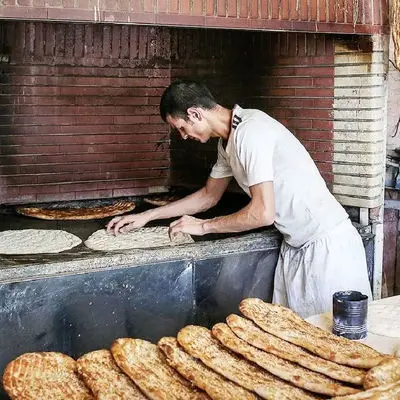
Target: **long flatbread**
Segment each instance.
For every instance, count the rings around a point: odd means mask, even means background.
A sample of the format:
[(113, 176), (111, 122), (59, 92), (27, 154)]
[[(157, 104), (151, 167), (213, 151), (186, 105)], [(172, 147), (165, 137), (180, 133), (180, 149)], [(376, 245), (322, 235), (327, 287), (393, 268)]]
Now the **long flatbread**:
[(219, 323), (212, 328), (212, 334), (226, 347), (258, 365), (262, 368), (274, 375), (284, 380), (289, 382), (293, 385), (313, 392), (330, 396), (334, 396), (351, 394), (359, 392), (359, 390), (343, 385), (336, 381), (323, 375), (306, 369), (300, 366), (258, 349), (248, 344), (234, 334), (227, 324)]
[(180, 400), (184, 399), (193, 400), (205, 400), (210, 398), (206, 394), (191, 387), (190, 383), (183, 378), (172, 368), (167, 363), (161, 352), (156, 345), (144, 340), (138, 339), (121, 338), (116, 340), (112, 345), (111, 352), (117, 364), (135, 383), (147, 397), (153, 400)]
[(264, 399), (271, 400), (302, 400), (319, 398), (287, 383), (248, 361), (237, 356), (222, 346), (218, 340), (212, 336), (211, 331), (206, 328), (198, 326), (188, 325), (179, 331), (177, 338), (179, 343), (190, 355), (199, 359), (210, 368), (241, 386), (256, 393)]
[(164, 206), (178, 200), (182, 198), (182, 196), (180, 196), (172, 194), (164, 194), (166, 195), (162, 195), (147, 197), (143, 197), (143, 201), (149, 204), (156, 206)]
[(226, 320), (228, 325), (237, 336), (251, 345), (267, 352), (274, 354), (279, 357), (296, 363), (310, 370), (321, 373), (334, 379), (355, 384), (362, 385), (366, 374), (365, 370), (337, 364), (314, 355), (304, 350), (300, 347), (281, 339), (266, 332), (259, 328), (251, 321), (234, 314), (230, 314)]
[(204, 391), (214, 400), (257, 400), (257, 396), (238, 385), (230, 381), (206, 366), (202, 362), (186, 353), (179, 345), (175, 337), (163, 337), (158, 343), (159, 347), (163, 352), (169, 365), (179, 372), (185, 378)]
[(79, 378), (76, 372), (77, 366), (75, 360), (68, 356), (61, 353), (53, 352), (40, 352), (36, 353), (25, 353), (9, 363), (6, 368), (3, 377), (3, 384), (4, 388), (12, 400), (36, 400), (40, 399), (53, 400), (95, 400), (91, 392)]
[(395, 382), (397, 383), (393, 383), (377, 387), (355, 394), (351, 395), (335, 397), (330, 400), (394, 400), (400, 398), (400, 382)]
[(129, 377), (124, 374), (117, 366), (109, 350), (104, 349), (91, 352), (84, 355), (77, 360), (77, 365), (78, 373), (97, 398), (103, 400), (145, 400), (147, 399)]
[(371, 348), (363, 344), (340, 337), (336, 336), (329, 332), (323, 330), (307, 322), (291, 310), (279, 305), (266, 303), (260, 299), (254, 298), (243, 299), (239, 306), (240, 311), (248, 318), (252, 320), (261, 328), (265, 331), (289, 342), (302, 347), (311, 352), (325, 359), (333, 361), (337, 363), (354, 367), (369, 369), (377, 365), (384, 359), (383, 355)]
[(113, 204), (104, 206), (84, 208), (52, 208), (28, 207), (19, 207), (15, 210), (21, 215), (48, 220), (84, 220), (99, 219), (123, 214), (132, 210), (136, 207), (134, 202), (121, 200)]
[(378, 365), (368, 371), (364, 380), (364, 388), (367, 389), (395, 382), (400, 380), (400, 358), (394, 357), (389, 357), (383, 361)]

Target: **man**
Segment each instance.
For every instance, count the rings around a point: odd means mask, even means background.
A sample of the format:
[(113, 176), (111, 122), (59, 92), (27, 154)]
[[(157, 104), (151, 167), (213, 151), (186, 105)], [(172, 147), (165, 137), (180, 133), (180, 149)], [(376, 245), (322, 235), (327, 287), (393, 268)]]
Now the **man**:
[[(170, 224), (170, 233), (184, 232), (193, 235), (202, 235), (210, 233), (239, 232), (274, 224), (283, 235), (284, 240), (282, 244), (275, 274), (273, 301), (291, 308), (303, 317), (331, 310), (333, 292), (340, 290), (358, 290), (371, 297), (364, 250), (361, 238), (351, 223), (346, 212), (328, 190), (313, 161), (301, 143), (280, 123), (261, 111), (250, 109), (243, 109), (237, 105), (231, 110), (219, 105), (205, 85), (192, 81), (176, 81), (167, 88), (161, 98), (160, 107), (161, 117), (186, 140), (190, 138), (205, 143), (212, 137), (218, 137), (218, 158), (204, 187), (198, 191), (174, 203), (138, 214), (113, 218), (106, 229), (115, 234), (141, 227), (153, 220), (180, 216), (184, 216)], [(217, 204), (233, 176), (250, 198), (250, 202), (242, 209), (230, 215), (204, 220), (189, 216), (210, 208)]]

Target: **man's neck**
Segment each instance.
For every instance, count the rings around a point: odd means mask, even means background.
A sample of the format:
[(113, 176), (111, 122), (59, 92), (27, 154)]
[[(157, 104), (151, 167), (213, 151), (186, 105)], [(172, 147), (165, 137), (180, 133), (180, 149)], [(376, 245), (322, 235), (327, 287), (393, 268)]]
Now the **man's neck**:
[(226, 108), (219, 105), (210, 112), (210, 116), (209, 120), (213, 131), (213, 136), (222, 138), (225, 141), (227, 141), (229, 137), (231, 129), (232, 110)]

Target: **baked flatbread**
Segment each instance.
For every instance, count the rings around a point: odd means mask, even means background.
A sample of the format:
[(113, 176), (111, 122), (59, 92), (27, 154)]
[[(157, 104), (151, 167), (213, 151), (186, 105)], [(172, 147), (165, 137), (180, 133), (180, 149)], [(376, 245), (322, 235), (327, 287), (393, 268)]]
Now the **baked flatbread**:
[(78, 373), (86, 384), (98, 399), (105, 400), (145, 400), (147, 399), (129, 377), (122, 372), (116, 364), (109, 350), (98, 350), (86, 354), (77, 360), (77, 367)]
[(149, 204), (156, 206), (164, 206), (180, 199), (182, 196), (175, 195), (171, 194), (164, 194), (166, 195), (162, 195), (147, 197), (143, 197), (143, 201)]
[(298, 345), (315, 354), (321, 357), (335, 362), (341, 364), (361, 368), (371, 368), (377, 365), (383, 360), (384, 356), (373, 349), (361, 343), (349, 340), (345, 338), (336, 336), (331, 333), (314, 326), (303, 319), (291, 310), (279, 305), (266, 303), (260, 299), (253, 298), (243, 299), (239, 306), (240, 311), (248, 318), (252, 320), (261, 328), (265, 331), (291, 343)]
[(95, 400), (90, 391), (79, 378), (76, 372), (77, 367), (75, 362), (72, 358), (61, 353), (50, 352), (25, 353), (9, 363), (6, 368), (3, 377), (3, 384), (4, 388), (12, 400), (37, 400), (41, 399), (52, 400)]
[(274, 354), (279, 357), (296, 363), (310, 370), (321, 373), (327, 376), (338, 380), (355, 384), (362, 385), (365, 377), (366, 371), (362, 369), (354, 368), (334, 363), (314, 355), (304, 350), (300, 347), (281, 339), (266, 332), (259, 328), (251, 321), (234, 314), (227, 316), (227, 324), (238, 337), (244, 340), (251, 345), (267, 352)]
[(135, 207), (135, 203), (128, 201), (119, 201), (114, 204), (96, 207), (84, 208), (54, 208), (48, 209), (37, 207), (19, 207), (15, 210), (20, 214), (31, 217), (48, 220), (84, 220), (99, 219), (112, 216), (120, 215), (133, 210)]
[(200, 361), (186, 353), (179, 345), (175, 337), (164, 337), (158, 342), (158, 346), (163, 352), (169, 365), (179, 372), (182, 376), (207, 393), (214, 400), (257, 400), (257, 396), (238, 385), (226, 379), (222, 376), (206, 366)]
[(193, 388), (189, 382), (168, 365), (161, 351), (153, 344), (147, 341), (138, 339), (126, 339), (122, 338), (117, 340), (112, 344), (111, 351), (114, 359), (120, 368), (129, 376), (148, 398), (155, 400), (205, 400), (210, 398), (205, 393)]
[(364, 388), (367, 389), (395, 382), (400, 380), (400, 358), (394, 357), (389, 357), (383, 361), (375, 367), (371, 368), (367, 373), (364, 380)]
[(398, 382), (396, 383), (388, 384), (367, 390), (356, 394), (344, 396), (340, 396), (332, 398), (331, 400), (394, 400), (400, 398), (400, 383)]
[(130, 249), (138, 249), (171, 246), (192, 243), (194, 242), (190, 235), (178, 232), (171, 241), (168, 234), (168, 227), (145, 227), (117, 235), (108, 234), (106, 230), (102, 229), (95, 232), (85, 241), (85, 245), (92, 250), (99, 250), (106, 251)]
[(270, 353), (265, 352), (250, 345), (236, 336), (226, 324), (222, 323), (217, 323), (212, 329), (212, 334), (226, 347), (258, 365), (262, 368), (274, 375), (284, 380), (289, 382), (293, 385), (313, 392), (330, 396), (334, 396), (351, 394), (359, 392), (359, 390), (343, 385), (339, 382), (325, 376), (316, 372), (311, 371), (296, 364), (280, 358)]
[(65, 231), (59, 230), (24, 229), (26, 230), (9, 230), (0, 232), (0, 254), (13, 254), (11, 255), (25, 254), (59, 253), (63, 251), (71, 249), (78, 245), (83, 241), (78, 237)]
[(198, 326), (188, 325), (179, 331), (177, 338), (180, 345), (192, 356), (198, 358), (206, 365), (210, 368), (241, 386), (256, 393), (264, 399), (271, 400), (297, 400), (314, 399), (319, 398), (287, 383), (274, 376), (261, 368), (246, 360), (237, 356), (222, 346), (218, 340), (212, 336), (211, 331), (206, 328)]

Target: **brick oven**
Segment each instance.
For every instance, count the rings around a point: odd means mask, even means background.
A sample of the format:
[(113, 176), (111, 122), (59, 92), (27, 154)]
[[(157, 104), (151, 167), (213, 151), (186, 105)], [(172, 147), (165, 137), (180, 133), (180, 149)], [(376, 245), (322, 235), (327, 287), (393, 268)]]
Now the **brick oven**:
[[(305, 145), (333, 193), (346, 208), (364, 238), (375, 298), (380, 296), (382, 255), (383, 180), (386, 132), (386, 78), (388, 62), (388, 5), (386, 0), (103, 0), (2, 0), (0, 7), (0, 204), (9, 207), (19, 204), (106, 199), (129, 196), (138, 199), (144, 194), (169, 191), (173, 187), (192, 189), (204, 182), (215, 159), (215, 142), (201, 145), (172, 136), (158, 114), (159, 98), (165, 87), (177, 77), (195, 77), (206, 82), (223, 105), (261, 108), (286, 125)], [(34, 348), (55, 349), (75, 355), (106, 344), (117, 335), (136, 335), (152, 339), (175, 332), (182, 324), (192, 321), (214, 322), (235, 308), (243, 293), (268, 298), (269, 292), (257, 286), (240, 265), (250, 265), (254, 276), (263, 276), (270, 284), (274, 271), (261, 268), (264, 263), (275, 264), (280, 239), (275, 231), (242, 235), (240, 241), (230, 238), (198, 243), (188, 252), (184, 249), (178, 255), (167, 252), (94, 256), (81, 252), (78, 257), (67, 255), (39, 260), (19, 259), (1, 259), (1, 299), (8, 299), (2, 306), (0, 336), (4, 342), (10, 329), (23, 329), (11, 352), (2, 349), (0, 369), (14, 355)], [(132, 307), (138, 287), (143, 290), (153, 285), (156, 292), (168, 292), (167, 312), (150, 296)], [(100, 321), (109, 311), (108, 328), (95, 341), (86, 338), (101, 327)], [(42, 308), (52, 310), (42, 315), (39, 325), (52, 327), (46, 330), (33, 325), (32, 312)], [(93, 322), (88, 329), (81, 310), (91, 314)], [(154, 326), (154, 315), (164, 322), (164, 327)], [(170, 281), (181, 283), (176, 292), (170, 288)], [(94, 295), (99, 308), (88, 307)], [(124, 281), (133, 270), (135, 274), (125, 287)], [(80, 299), (73, 298), (78, 289), (84, 293)], [(151, 270), (137, 267), (149, 264), (156, 266)], [(231, 296), (227, 295), (226, 282), (230, 285)], [(237, 188), (231, 187), (232, 196), (236, 196)], [(240, 280), (239, 288), (231, 289)]]

